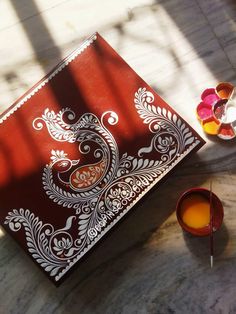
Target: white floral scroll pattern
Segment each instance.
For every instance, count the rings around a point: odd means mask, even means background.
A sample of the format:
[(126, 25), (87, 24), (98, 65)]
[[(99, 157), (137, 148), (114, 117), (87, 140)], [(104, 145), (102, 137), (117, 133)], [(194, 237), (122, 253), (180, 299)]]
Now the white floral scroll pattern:
[[(51, 150), (51, 162), (44, 167), (42, 180), (45, 192), (52, 201), (65, 208), (74, 208), (74, 216), (69, 217), (64, 228), (56, 230), (49, 224), (44, 224), (28, 210), (21, 209), (10, 212), (6, 218), (5, 223), (9, 225), (10, 229), (16, 233), (23, 225), (25, 229), (28, 248), (33, 257), (55, 280), (59, 280), (68, 269), (77, 261), (152, 187), (190, 151), (199, 143), (185, 123), (174, 113), (166, 109), (154, 105), (154, 94), (141, 87), (135, 94), (134, 103), (138, 114), (153, 135), (149, 146), (140, 148), (137, 153), (137, 157), (129, 156), (126, 152), (120, 157), (117, 144), (108, 127), (118, 123), (118, 115), (114, 112), (105, 112), (100, 119), (92, 113), (86, 113), (77, 120), (74, 112), (67, 107), (58, 113), (46, 109), (41, 117), (34, 120), (33, 125), (36, 130), (41, 130), (45, 124), (50, 135), (55, 141), (73, 143), (78, 143), (79, 153), (84, 155), (93, 153), (94, 163), (86, 165), (80, 163), (80, 159), (71, 160), (65, 151)], [(78, 230), (77, 237), (73, 238), (69, 231), (73, 220), (76, 220)], [(151, 160), (143, 157), (154, 150), (156, 154), (156, 160)], [(75, 186), (72, 181), (76, 179), (79, 183), (81, 178), (88, 181), (84, 184)], [(67, 116), (67, 122), (63, 119)], [(92, 150), (93, 145), (97, 148)]]
[[(190, 130), (182, 120), (175, 114), (165, 108), (153, 105), (154, 99), (154, 95), (145, 88), (140, 88), (135, 94), (135, 106), (139, 115), (143, 119), (143, 123), (148, 124), (150, 132), (155, 134), (152, 139), (150, 146), (146, 148), (141, 148), (138, 153), (140, 157), (144, 153), (150, 153), (155, 147), (155, 150), (161, 153), (166, 153), (168, 150), (170, 158), (177, 150), (180, 154), (186, 147), (194, 142), (194, 136)], [(176, 149), (169, 151), (175, 141), (173, 140), (175, 139), (178, 146)]]
[(51, 224), (43, 224), (42, 221), (27, 209), (20, 208), (19, 210), (13, 209), (13, 211), (8, 213), (8, 215), (5, 220), (5, 224), (9, 224), (10, 229), (15, 232), (19, 231), (23, 225), (25, 232), (28, 249), (32, 256), (44, 269), (50, 276), (54, 276), (62, 269), (67, 266), (73, 253), (73, 249), (72, 246), (76, 244), (76, 239), (74, 242), (71, 235), (68, 231), (72, 225), (72, 221), (77, 217), (73, 216), (68, 217), (65, 228), (55, 230)]

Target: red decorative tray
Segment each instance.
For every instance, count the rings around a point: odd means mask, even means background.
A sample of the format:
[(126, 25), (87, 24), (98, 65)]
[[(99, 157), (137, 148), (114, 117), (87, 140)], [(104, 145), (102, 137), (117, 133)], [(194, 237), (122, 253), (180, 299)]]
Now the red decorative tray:
[(191, 152), (201, 147), (205, 143), (193, 129), (142, 80), (109, 45), (99, 34), (94, 34), (21, 98), (0, 117), (0, 223), (17, 241), (53, 282), (58, 284), (62, 279), (89, 250), (160, 180)]

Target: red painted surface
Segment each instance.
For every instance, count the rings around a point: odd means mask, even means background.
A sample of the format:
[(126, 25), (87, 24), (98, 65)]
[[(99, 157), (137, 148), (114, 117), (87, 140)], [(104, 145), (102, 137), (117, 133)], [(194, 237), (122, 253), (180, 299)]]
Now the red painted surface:
[[(155, 102), (149, 105), (148, 111), (154, 110), (158, 106), (162, 108), (166, 119), (175, 117), (176, 129), (182, 130), (178, 114), (146, 83), (129, 66), (109, 45), (101, 36), (97, 35), (97, 39), (39, 90), (26, 100), (24, 104), (6, 119), (0, 126), (0, 222), (9, 233), (17, 240), (28, 254), (28, 250), (23, 225), (19, 231), (13, 232), (4, 222), (7, 215), (15, 209), (28, 209), (45, 224), (50, 223), (55, 230), (64, 228), (68, 217), (72, 217), (68, 223), (70, 235), (73, 240), (78, 236), (78, 227), (83, 234), (81, 219), (87, 220), (86, 213), (80, 216), (75, 208), (65, 205), (61, 206), (56, 199), (52, 200), (46, 193), (42, 180), (43, 172), (46, 166), (51, 167), (53, 179), (63, 191), (58, 193), (74, 196), (79, 191), (86, 196), (91, 190), (96, 195), (95, 185), (99, 189), (118, 180), (115, 173), (109, 172), (109, 159), (107, 155), (99, 158), (99, 143), (91, 138), (93, 144), (89, 154), (84, 141), (79, 148), (78, 142), (57, 141), (51, 137), (45, 123), (40, 121), (43, 125), (42, 130), (36, 130), (33, 126), (33, 121), (44, 114), (46, 108), (57, 113), (63, 108), (70, 107), (76, 115), (69, 123), (78, 121), (85, 113), (93, 113), (100, 121), (105, 111), (114, 111), (120, 119), (115, 125), (104, 120), (104, 125), (108, 134), (112, 134), (118, 148), (113, 147), (108, 140), (106, 144), (111, 154), (116, 152), (113, 163), (113, 168), (118, 167), (118, 163), (122, 156), (133, 156), (133, 167), (138, 170), (141, 164), (137, 160), (142, 158), (138, 155), (139, 148), (150, 146), (156, 131), (148, 128), (154, 126), (144, 122), (138, 113), (134, 103), (135, 94), (139, 88), (145, 88), (155, 96)], [(163, 153), (157, 152), (165, 145), (171, 148), (172, 155), (180, 143), (173, 141), (173, 137), (166, 127), (162, 132), (162, 136), (149, 152), (144, 154), (142, 165), (147, 165), (149, 160), (157, 161)], [(65, 258), (65, 252), (60, 253), (60, 249), (54, 249), (55, 244), (69, 246), (69, 241), (64, 236), (52, 242), (52, 249), (56, 257)], [(184, 127), (189, 128), (184, 135), (188, 143), (191, 132), (194, 140), (199, 142), (194, 149), (200, 148), (204, 142), (192, 128), (185, 122)], [(107, 227), (111, 224), (117, 215), (122, 213), (131, 204), (131, 200), (122, 203), (122, 209), (105, 221)], [(125, 193), (122, 189), (125, 183), (118, 181), (109, 191), (115, 195)], [(52, 152), (63, 151), (68, 155), (53, 164)], [(104, 193), (98, 201), (114, 201)], [(140, 193), (137, 186), (133, 193), (138, 197)], [(91, 132), (95, 129), (84, 127), (85, 132)], [(47, 275), (53, 280), (55, 279), (48, 269)], [(105, 180), (106, 171), (112, 179)], [(104, 226), (97, 223), (96, 227), (103, 230)], [(95, 206), (99, 199), (94, 197)], [(150, 186), (143, 183), (146, 190)], [(51, 234), (45, 232), (46, 239)], [(26, 95), (22, 96), (21, 100), (31, 92), (33, 88)], [(179, 156), (173, 157), (173, 163)], [(186, 151), (191, 145), (186, 144)], [(103, 215), (107, 214), (105, 207)], [(18, 104), (17, 102), (9, 110)], [(82, 130), (80, 136), (83, 137)], [(38, 86), (41, 81), (34, 88)]]

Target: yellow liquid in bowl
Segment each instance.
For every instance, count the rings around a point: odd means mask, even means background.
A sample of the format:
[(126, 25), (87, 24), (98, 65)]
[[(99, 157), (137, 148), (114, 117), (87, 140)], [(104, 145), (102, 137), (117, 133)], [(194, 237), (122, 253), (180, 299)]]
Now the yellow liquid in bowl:
[(204, 197), (199, 194), (191, 194), (193, 195), (189, 195), (182, 201), (181, 206), (181, 214), (183, 222), (188, 226), (195, 229), (202, 228), (206, 226), (210, 223), (210, 205), (208, 200)]

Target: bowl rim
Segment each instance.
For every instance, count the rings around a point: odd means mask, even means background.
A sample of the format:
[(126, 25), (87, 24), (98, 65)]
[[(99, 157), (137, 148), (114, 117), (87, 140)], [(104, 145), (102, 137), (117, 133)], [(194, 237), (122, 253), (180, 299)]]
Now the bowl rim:
[[(229, 82), (224, 81), (220, 82), (216, 85), (215, 90), (216, 94), (222, 99), (230, 99), (233, 95), (235, 90), (235, 86), (231, 83)], [(219, 93), (219, 90), (223, 90), (219, 88), (223, 85), (224, 87), (224, 85), (228, 87), (231, 91), (231, 93), (230, 93), (228, 98), (224, 98), (220, 97), (218, 93)]]
[[(205, 188), (199, 187), (194, 187), (186, 190), (181, 194), (177, 201), (176, 206), (176, 214), (178, 222), (182, 228), (184, 230), (193, 235), (200, 236), (209, 236), (210, 234), (210, 225), (208, 225), (202, 228), (194, 228), (190, 227), (183, 222), (180, 212), (181, 212), (181, 203), (187, 195), (192, 194), (201, 194), (205, 196), (210, 195), (210, 190)], [(223, 205), (221, 201), (218, 197), (214, 192), (212, 192), (212, 196), (215, 201), (217, 204), (217, 213), (216, 215), (217, 219), (215, 219), (214, 224), (214, 232), (218, 230), (220, 227), (223, 221), (224, 213)]]

